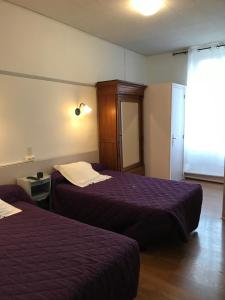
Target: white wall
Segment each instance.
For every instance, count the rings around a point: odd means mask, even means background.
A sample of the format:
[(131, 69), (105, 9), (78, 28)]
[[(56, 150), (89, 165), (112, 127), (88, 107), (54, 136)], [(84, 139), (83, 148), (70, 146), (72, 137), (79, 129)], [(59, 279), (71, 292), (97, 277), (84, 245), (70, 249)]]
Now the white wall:
[[(0, 159), (0, 163), (23, 160), (27, 151), (27, 147), (32, 147), (37, 159), (45, 159), (69, 155), (82, 152), (97, 151), (98, 147), (97, 140), (96, 103), (95, 87), (86, 87), (48, 82), (40, 80), (27, 79), (15, 77), (4, 76), (0, 76), (0, 138), (1, 144)], [(74, 110), (77, 104), (82, 101), (86, 102), (93, 110), (90, 115), (77, 117), (74, 114)]]
[(172, 82), (181, 84), (186, 85), (187, 83), (187, 55), (183, 54), (173, 56), (172, 53), (167, 53), (163, 54), (150, 56), (148, 58), (148, 75), (149, 83), (159, 83)]
[[(11, 162), (23, 159), (26, 154), (27, 147), (32, 147), (37, 159), (41, 159), (83, 152), (98, 151), (97, 131), (96, 98), (94, 86), (73, 85), (34, 79), (30, 79), (3, 75), (4, 71), (20, 73), (31, 76), (36, 75), (40, 76), (92, 85), (98, 81), (114, 79), (119, 79), (143, 83), (147, 83), (147, 58), (143, 56), (122, 48), (40, 15), (0, 0), (0, 35), (1, 39), (0, 56), (0, 164)], [(73, 111), (77, 104), (82, 101), (93, 107), (93, 112), (84, 118), (79, 120), (74, 116)]]
[(125, 79), (126, 81), (130, 81), (135, 83), (139, 83), (148, 84), (149, 82), (148, 63), (148, 57), (143, 56), (129, 50), (125, 50)]
[(0, 1), (0, 34), (1, 38), (0, 57), (0, 69), (24, 73), (33, 74), (85, 83), (94, 83), (101, 80), (120, 79), (125, 79), (129, 80), (133, 78), (138, 82), (142, 82), (146, 80), (138, 70), (138, 75), (131, 74), (134, 70), (134, 66), (142, 67), (147, 58), (143, 56), (130, 51), (127, 51), (121, 47), (112, 44), (50, 19), (19, 7)]

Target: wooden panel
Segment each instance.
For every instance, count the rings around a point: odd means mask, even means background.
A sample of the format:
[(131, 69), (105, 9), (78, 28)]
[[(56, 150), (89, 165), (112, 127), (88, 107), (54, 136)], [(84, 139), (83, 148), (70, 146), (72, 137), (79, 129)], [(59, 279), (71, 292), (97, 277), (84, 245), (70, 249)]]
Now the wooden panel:
[(102, 86), (97, 88), (98, 106), (98, 113), (99, 135), (99, 154), (100, 162), (104, 164), (111, 169), (118, 169), (117, 146), (117, 110), (116, 101), (115, 86)]
[(138, 85), (133, 83), (129, 83), (124, 81), (120, 81), (118, 87), (118, 94), (126, 94), (130, 95), (143, 96), (144, 94), (145, 86), (143, 85)]
[(120, 80), (113, 80), (111, 81), (107, 81), (99, 82), (96, 84), (97, 88), (105, 90), (111, 89), (115, 92), (113, 93), (121, 94), (134, 95), (138, 96), (142, 96), (144, 95), (144, 91), (146, 87), (145, 85), (138, 84)]
[(136, 174), (144, 176), (145, 175), (145, 171), (144, 166), (139, 166), (141, 167), (136, 167), (129, 170), (127, 172)]
[(116, 100), (114, 95), (110, 94), (109, 95), (99, 96), (98, 103), (98, 113), (99, 131), (99, 135), (100, 139), (106, 140), (108, 141), (115, 142), (117, 134), (116, 118)]
[(100, 162), (110, 169), (117, 170), (118, 168), (117, 150), (117, 146), (116, 143), (100, 141), (99, 150)]

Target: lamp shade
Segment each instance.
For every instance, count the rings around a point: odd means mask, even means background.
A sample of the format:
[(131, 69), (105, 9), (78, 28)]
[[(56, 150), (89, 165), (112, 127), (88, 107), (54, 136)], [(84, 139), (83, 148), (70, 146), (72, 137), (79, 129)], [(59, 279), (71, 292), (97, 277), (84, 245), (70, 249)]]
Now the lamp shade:
[(85, 106), (81, 107), (81, 112), (85, 114), (87, 114), (91, 112), (93, 110), (87, 105), (83, 105)]

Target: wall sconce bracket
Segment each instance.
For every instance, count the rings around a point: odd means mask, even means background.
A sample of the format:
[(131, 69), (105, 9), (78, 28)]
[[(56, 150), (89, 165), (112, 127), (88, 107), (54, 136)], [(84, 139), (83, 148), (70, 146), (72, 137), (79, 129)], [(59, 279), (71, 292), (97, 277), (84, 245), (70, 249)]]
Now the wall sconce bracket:
[(81, 113), (86, 114), (87, 114), (91, 112), (92, 110), (89, 106), (83, 103), (81, 103), (78, 105), (80, 106), (75, 109), (75, 113), (78, 117)]

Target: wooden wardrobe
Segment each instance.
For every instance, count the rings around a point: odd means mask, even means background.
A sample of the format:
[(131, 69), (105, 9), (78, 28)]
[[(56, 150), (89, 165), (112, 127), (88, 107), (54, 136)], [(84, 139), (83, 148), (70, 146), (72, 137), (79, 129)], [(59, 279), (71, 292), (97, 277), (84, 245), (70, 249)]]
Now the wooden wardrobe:
[(104, 164), (109, 168), (115, 170), (131, 172), (144, 175), (143, 150), (143, 100), (145, 87), (147, 86), (118, 80), (99, 82), (96, 85), (97, 89), (98, 111), (99, 141), (99, 148), (100, 162)]

